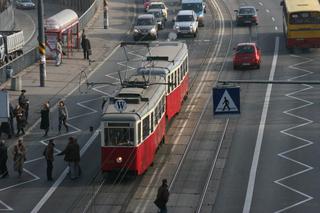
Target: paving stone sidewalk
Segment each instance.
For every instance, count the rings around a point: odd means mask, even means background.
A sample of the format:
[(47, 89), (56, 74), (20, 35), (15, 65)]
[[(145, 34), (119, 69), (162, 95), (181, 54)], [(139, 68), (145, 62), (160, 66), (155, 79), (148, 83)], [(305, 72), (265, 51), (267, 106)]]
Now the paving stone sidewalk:
[[(109, 2), (109, 21), (110, 25), (108, 29), (103, 29), (103, 9), (101, 5), (95, 15), (85, 29), (86, 34), (91, 43), (92, 51), (91, 60), (95, 61), (91, 63), (83, 58), (83, 54), (81, 49), (73, 51), (69, 58), (63, 58), (63, 63), (59, 66), (55, 66), (55, 61), (47, 61), (46, 68), (46, 78), (45, 87), (40, 87), (40, 83), (39, 64), (35, 64), (22, 71), (18, 74), (22, 79), (22, 89), (26, 89), (26, 97), (30, 100), (29, 121), (26, 130), (30, 129), (30, 127), (38, 121), (40, 117), (40, 111), (42, 103), (49, 101), (51, 106), (54, 106), (59, 100), (63, 98), (75, 88), (79, 85), (80, 73), (84, 72), (88, 73), (93, 71), (110, 53), (119, 43), (121, 40), (125, 40), (129, 33), (132, 24), (135, 8), (135, 3), (131, 0), (114, 0)], [(11, 102), (14, 106), (17, 102), (20, 91), (14, 91), (10, 90), (12, 82), (8, 81), (1, 85), (0, 84), (0, 89), (5, 89), (9, 91)], [(8, 140), (10, 145), (18, 139), (14, 136), (12, 140)], [(6, 138), (3, 134), (2, 139)]]

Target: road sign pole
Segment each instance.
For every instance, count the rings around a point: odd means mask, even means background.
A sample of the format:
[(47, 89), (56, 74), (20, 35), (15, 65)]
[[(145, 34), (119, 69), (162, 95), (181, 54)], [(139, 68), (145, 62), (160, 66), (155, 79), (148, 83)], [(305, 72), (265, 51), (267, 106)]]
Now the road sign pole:
[(43, 0), (38, 0), (38, 41), (39, 45), (40, 61), (40, 67), (39, 65), (40, 73), (40, 87), (45, 87), (46, 73), (46, 66), (45, 49), (45, 45), (44, 26), (44, 13)]
[(105, 0), (103, 1), (104, 13), (104, 29), (108, 29), (109, 25), (108, 12), (108, 5), (107, 0)]

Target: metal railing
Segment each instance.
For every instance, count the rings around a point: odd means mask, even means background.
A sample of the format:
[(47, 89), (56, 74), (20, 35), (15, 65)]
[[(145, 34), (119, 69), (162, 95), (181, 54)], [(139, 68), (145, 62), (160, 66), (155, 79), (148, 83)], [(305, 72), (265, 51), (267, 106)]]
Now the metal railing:
[[(13, 75), (17, 74), (23, 70), (37, 62), (39, 60), (38, 47), (35, 47), (29, 51), (19, 57), (18, 57), (12, 61), (0, 67), (0, 85), (7, 80), (6, 77), (6, 66), (10, 65), (13, 69)], [(82, 30), (89, 22), (94, 15), (98, 8), (100, 2), (101, 4), (102, 0), (95, 0), (87, 10), (83, 13), (79, 19), (80, 30)]]

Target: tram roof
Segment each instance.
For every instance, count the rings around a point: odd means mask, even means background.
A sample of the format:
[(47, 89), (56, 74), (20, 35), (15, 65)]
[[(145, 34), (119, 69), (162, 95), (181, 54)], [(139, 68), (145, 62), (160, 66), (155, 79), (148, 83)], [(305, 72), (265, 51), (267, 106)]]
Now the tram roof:
[[(150, 85), (144, 88), (136, 87), (125, 87), (120, 89), (115, 97), (109, 99), (108, 105), (104, 108), (104, 112), (102, 118), (103, 121), (134, 121), (138, 120), (150, 111), (156, 104), (161, 98), (164, 93), (165, 95), (166, 88), (165, 83), (165, 79), (160, 76), (153, 75), (144, 77), (149, 80)], [(114, 101), (119, 100), (125, 100), (127, 104), (126, 108), (122, 113), (118, 112), (114, 106)], [(141, 81), (144, 79), (142, 75), (134, 75), (129, 80), (134, 82)]]
[[(157, 43), (153, 43), (156, 45), (151, 45), (149, 49), (150, 52), (147, 54), (147, 58), (158, 57), (167, 57), (168, 60), (160, 60), (154, 59), (156, 60), (149, 61), (152, 67), (164, 68), (170, 71), (174, 69), (181, 64), (184, 58), (188, 55), (188, 51), (187, 46), (185, 43), (179, 42), (161, 42)], [(159, 68), (158, 71), (160, 70)]]
[(319, 11), (320, 13), (320, 4), (318, 0), (284, 0), (286, 7), (289, 13), (290, 12), (308, 11)]
[(76, 24), (80, 21), (76, 12), (70, 9), (65, 9), (54, 15), (46, 19), (45, 22), (44, 26), (46, 30), (46, 32), (58, 32), (63, 31)]

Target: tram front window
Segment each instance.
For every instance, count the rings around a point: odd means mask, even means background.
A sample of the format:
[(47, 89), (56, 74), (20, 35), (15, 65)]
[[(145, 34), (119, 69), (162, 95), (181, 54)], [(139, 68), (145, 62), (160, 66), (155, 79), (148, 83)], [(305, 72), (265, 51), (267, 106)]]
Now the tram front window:
[(132, 128), (106, 128), (105, 131), (105, 145), (108, 146), (134, 146), (134, 129)]

